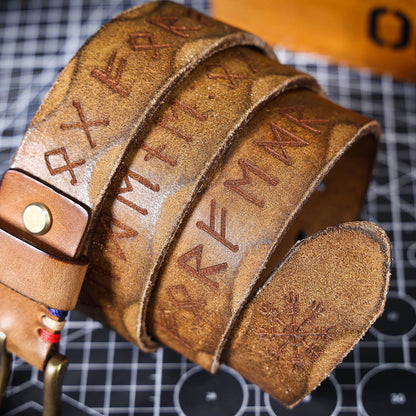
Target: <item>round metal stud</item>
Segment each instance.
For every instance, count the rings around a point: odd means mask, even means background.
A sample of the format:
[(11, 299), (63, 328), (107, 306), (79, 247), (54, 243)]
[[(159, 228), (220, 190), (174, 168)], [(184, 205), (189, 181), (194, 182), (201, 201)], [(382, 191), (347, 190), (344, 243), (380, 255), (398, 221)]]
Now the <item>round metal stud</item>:
[(42, 235), (48, 232), (51, 226), (52, 222), (52, 215), (48, 208), (44, 204), (38, 203), (30, 203), (25, 209), (23, 213), (23, 223), (27, 231), (35, 235)]

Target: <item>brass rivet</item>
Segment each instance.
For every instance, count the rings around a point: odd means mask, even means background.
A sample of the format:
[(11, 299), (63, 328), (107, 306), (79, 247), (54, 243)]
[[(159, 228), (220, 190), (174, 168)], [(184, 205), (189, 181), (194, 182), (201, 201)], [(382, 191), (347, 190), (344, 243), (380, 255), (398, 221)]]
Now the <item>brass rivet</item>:
[(50, 228), (52, 221), (52, 217), (51, 213), (47, 207), (43, 204), (39, 203), (30, 203), (25, 209), (23, 213), (23, 222), (26, 230), (33, 234), (38, 235), (42, 235), (48, 232)]

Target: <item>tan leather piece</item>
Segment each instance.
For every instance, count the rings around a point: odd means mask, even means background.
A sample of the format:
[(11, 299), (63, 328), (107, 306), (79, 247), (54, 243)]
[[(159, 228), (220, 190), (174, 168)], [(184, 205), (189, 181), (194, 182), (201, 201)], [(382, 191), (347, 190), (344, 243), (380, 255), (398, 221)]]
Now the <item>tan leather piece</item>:
[[(167, 258), (158, 280), (149, 308), (149, 323), (156, 338), (180, 352), (209, 371), (215, 372), (220, 364), (222, 351), (234, 323), (254, 287), (262, 283), (258, 279), (275, 249), (279, 255), (278, 244), (289, 225), (309, 197), (344, 151), (360, 138), (371, 132), (372, 151), (361, 158), (359, 151), (348, 169), (353, 169), (357, 164), (367, 180), (372, 169), (379, 126), (362, 116), (342, 108), (308, 90), (295, 90), (284, 93), (266, 105), (247, 125), (236, 140), (209, 185), (201, 195)], [(349, 196), (354, 214), (362, 200), (367, 185), (357, 187), (354, 192), (355, 181), (361, 179), (352, 172), (346, 186), (354, 188)], [(321, 211), (330, 212), (336, 208), (343, 212), (342, 206), (324, 204)], [(338, 182), (340, 189), (345, 185)]]
[[(154, 349), (158, 339), (214, 372), (222, 359), (290, 406), (314, 387), (354, 344), (379, 313), (384, 302), (388, 272), (387, 238), (370, 224), (346, 225), (311, 239), (295, 248), (276, 276), (291, 267), (288, 279), (276, 277), (255, 299), (281, 299), (292, 304), (292, 316), (297, 309), (298, 273), (309, 273), (314, 266), (322, 275), (323, 287), (317, 279), (304, 287), (316, 284), (319, 300), (304, 297), (303, 310), (324, 297), (330, 272), (340, 255), (347, 274), (336, 281), (338, 286), (356, 277), (355, 293), (366, 293), (369, 300), (355, 304), (351, 334), (341, 325), (342, 332), (317, 332), (324, 342), (308, 353), (318, 355), (314, 368), (308, 359), (273, 362), (269, 374), (285, 373), (284, 384), (269, 379), (259, 363), (253, 367), (249, 355), (258, 350), (263, 359), (270, 356), (269, 341), (251, 337), (248, 331), (267, 314), (255, 311), (238, 319), (244, 305), (250, 311), (253, 295), (280, 262), (301, 229), (308, 233), (339, 221), (350, 220), (357, 215), (371, 171), (379, 128), (378, 124), (334, 104), (301, 86), (320, 92), (312, 78), (277, 64), (270, 48), (254, 36), (223, 24), (177, 4), (161, 1), (131, 9), (109, 22), (85, 45), (63, 71), (32, 122), (12, 166), (37, 176), (44, 182), (64, 195), (52, 211), (53, 218), (65, 203), (76, 201), (87, 210), (79, 216), (79, 228), (66, 246), (63, 238), (68, 224), (62, 226), (57, 236), (58, 248), (45, 236), (29, 240), (45, 253), (22, 241), (27, 239), (18, 218), (26, 200), (19, 195), (15, 202), (6, 201), (2, 224), (21, 238), (6, 236), (2, 247), (17, 246), (3, 261), (22, 275), (10, 284), (15, 290), (24, 281), (23, 296), (0, 283), (0, 295), (9, 298), (0, 308), (0, 329), (7, 334), (8, 349), (41, 369), (55, 348), (40, 337), (46, 307), (26, 297), (36, 292), (36, 300), (49, 304), (55, 288), (69, 302), (59, 309), (72, 308), (82, 273), (75, 277), (76, 284), (71, 288), (72, 275), (64, 276), (65, 284), (60, 288), (59, 278), (48, 271), (59, 271), (58, 260), (46, 253), (66, 252), (76, 257), (86, 253), (96, 230), (91, 252), (93, 259), (81, 299), (84, 311), (116, 329), (120, 334), (145, 349)], [(332, 309), (327, 308), (330, 323), (343, 312), (341, 297)], [(313, 192), (337, 161), (339, 165), (326, 178), (326, 192)], [(19, 258), (40, 259), (35, 265), (18, 263)], [(293, 363), (306, 369), (299, 378), (293, 370)], [(35, 285), (47, 267), (46, 279), (38, 289)], [(364, 250), (369, 262), (361, 265), (360, 249)], [(378, 276), (368, 283), (363, 276), (374, 274)], [(5, 194), (19, 193), (16, 184)], [(105, 209), (98, 222), (98, 215), (106, 197)], [(300, 336), (291, 332), (292, 345)], [(67, 258), (62, 265), (65, 274), (69, 263)], [(257, 51), (237, 46), (256, 46)], [(79, 229), (87, 230), (79, 240)], [(160, 275), (157, 270), (165, 259)]]
[(322, 382), (355, 345), (383, 311), (389, 283), (391, 258), (391, 247), (385, 232), (372, 223), (356, 222), (329, 228), (296, 244), (279, 267), (270, 277), (266, 283), (247, 304), (238, 319), (223, 354), (223, 361), (287, 406), (293, 407)]
[(12, 235), (0, 228), (0, 264), (4, 265), (0, 271), (0, 282), (28, 298), (36, 301), (49, 307), (67, 311), (75, 308), (88, 266), (88, 263), (84, 260), (72, 261), (53, 256)]
[[(34, 245), (48, 252), (73, 258), (78, 250), (79, 244), (85, 232), (89, 218), (87, 209), (48, 186), (28, 175), (18, 171), (8, 170), (3, 177), (0, 189), (0, 222), (6, 230), (30, 242)], [(23, 222), (23, 213), (26, 207), (33, 203), (42, 203), (53, 213), (51, 228), (43, 235), (32, 235), (26, 229)]]
[(91, 208), (91, 220), (77, 255), (81, 254), (89, 238), (104, 197), (124, 156), (140, 132), (171, 89), (204, 59), (218, 51), (237, 45), (251, 45), (263, 50), (265, 54), (274, 60), (274, 54), (271, 48), (255, 36), (222, 23), (175, 3), (163, 1), (149, 3), (128, 10), (104, 25), (98, 32), (87, 41), (61, 73), (31, 123), (15, 156), (12, 167), (32, 174)]
[[(218, 53), (201, 64), (171, 95), (170, 99), (159, 110), (150, 126), (144, 132), (143, 145), (131, 152), (113, 185), (110, 195), (105, 204), (94, 239), (90, 266), (80, 303), (80, 309), (102, 322), (107, 322), (123, 336), (145, 349), (157, 346), (147, 333), (145, 324), (147, 304), (158, 270), (179, 226), (196, 196), (209, 182), (210, 173), (230, 145), (235, 135), (263, 105), (284, 91), (298, 87), (310, 87), (319, 93), (320, 87), (312, 78), (270, 59), (254, 49), (243, 47), (234, 47)], [(91, 303), (91, 298), (98, 298), (100, 307)], [(149, 158), (158, 149), (164, 150), (156, 156)]]
[(8, 351), (14, 354), (42, 371), (43, 371), (47, 360), (57, 349), (57, 345), (48, 342), (40, 337), (39, 332), (42, 329), (50, 331), (42, 322), (42, 316), (47, 316), (57, 322), (57, 318), (50, 314), (45, 306), (40, 304), (25, 297), (0, 283), (0, 331), (7, 335), (6, 344)]

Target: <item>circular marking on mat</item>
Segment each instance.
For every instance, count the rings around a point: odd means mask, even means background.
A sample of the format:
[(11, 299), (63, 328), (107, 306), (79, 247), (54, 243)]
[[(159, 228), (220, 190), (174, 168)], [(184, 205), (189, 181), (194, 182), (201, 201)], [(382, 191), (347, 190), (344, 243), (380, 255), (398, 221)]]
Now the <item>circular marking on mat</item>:
[(182, 376), (176, 385), (174, 391), (174, 403), (179, 415), (184, 416), (210, 416), (219, 414), (233, 416), (240, 416), (245, 412), (248, 401), (248, 389), (244, 380), (237, 372), (230, 368), (223, 365), (214, 376), (198, 366), (193, 367)]
[(342, 394), (340, 386), (333, 376), (331, 376), (323, 381), (319, 387), (306, 397), (293, 409), (288, 409), (273, 399), (266, 393), (264, 398), (267, 410), (270, 416), (302, 416), (309, 415), (332, 416), (336, 416), (339, 412), (342, 402)]
[(362, 416), (394, 415), (401, 416), (414, 416), (416, 407), (416, 368), (408, 367), (397, 365), (385, 365), (374, 369), (365, 375), (358, 387), (358, 398), (361, 409)]
[(384, 312), (380, 318), (375, 323), (371, 330), (374, 335), (392, 338), (396, 338), (405, 335), (411, 336), (416, 330), (416, 302), (410, 297), (406, 295), (400, 295), (394, 292), (390, 292), (388, 296)]

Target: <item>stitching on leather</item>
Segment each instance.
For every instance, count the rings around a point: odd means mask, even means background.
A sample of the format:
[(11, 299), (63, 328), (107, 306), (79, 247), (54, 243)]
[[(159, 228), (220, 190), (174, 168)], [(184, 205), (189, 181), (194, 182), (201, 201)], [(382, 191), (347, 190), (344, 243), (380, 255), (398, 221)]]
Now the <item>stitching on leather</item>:
[[(49, 173), (53, 176), (64, 173), (65, 172), (69, 172), (71, 176), (71, 182), (70, 180), (71, 185), (75, 185), (77, 183), (77, 179), (74, 170), (74, 168), (78, 167), (86, 163), (85, 159), (81, 159), (73, 162), (70, 161), (69, 156), (64, 146), (59, 148), (55, 149), (44, 153), (44, 157)], [(61, 155), (65, 161), (65, 165), (53, 168), (50, 161), (50, 156), (58, 156)]]
[(177, 324), (175, 318), (172, 313), (166, 314), (166, 311), (162, 308), (159, 309), (160, 322), (154, 320), (154, 324), (160, 328), (178, 342), (186, 348), (191, 349), (192, 347), (181, 338), (178, 331)]
[[(294, 370), (305, 370), (306, 358), (313, 359), (317, 359), (323, 347), (310, 340), (326, 340), (333, 339), (336, 334), (336, 327), (330, 327), (327, 328), (312, 326), (324, 310), (322, 304), (315, 301), (311, 303), (310, 307), (301, 313), (299, 305), (299, 295), (290, 292), (283, 297), (285, 303), (284, 310), (284, 314), (288, 319), (281, 318), (283, 314), (269, 302), (264, 303), (258, 312), (267, 319), (269, 325), (266, 327), (260, 327), (256, 333), (257, 337), (263, 340), (267, 339), (273, 340), (273, 344), (276, 344), (277, 340), (281, 341), (280, 345), (274, 345), (269, 351), (269, 355), (275, 360), (280, 361), (286, 354), (285, 361), (289, 360)], [(278, 328), (274, 327), (277, 322)]]
[(73, 105), (77, 110), (80, 121), (79, 123), (74, 123), (66, 124), (62, 123), (60, 127), (64, 130), (82, 128), (84, 131), (91, 148), (95, 148), (96, 144), (92, 139), (91, 134), (88, 127), (103, 126), (109, 126), (109, 119), (104, 119), (96, 120), (87, 122), (84, 114), (79, 100), (75, 99), (73, 101)]
[[(198, 309), (208, 304), (204, 301), (194, 301), (189, 294), (184, 284), (168, 286), (166, 290), (168, 297), (172, 304), (179, 310), (190, 310), (193, 314), (197, 322), (201, 321), (201, 316)], [(177, 295), (177, 297), (174, 296)]]
[(177, 99), (173, 99), (170, 104), (170, 109), (173, 115), (165, 115), (157, 121), (157, 125), (163, 127), (172, 133), (183, 139), (188, 142), (192, 142), (193, 137), (187, 134), (175, 127), (174, 127), (168, 123), (172, 121), (179, 120), (179, 110), (189, 115), (195, 119), (201, 121), (207, 121), (207, 116), (198, 112), (196, 109), (182, 102)]
[(121, 194), (133, 192), (133, 187), (129, 178), (137, 181), (146, 187), (154, 192), (159, 192), (160, 188), (158, 184), (152, 184), (149, 180), (135, 172), (129, 169), (124, 169), (123, 179), (125, 184), (123, 188), (121, 185), (116, 194), (116, 199), (121, 202), (140, 213), (143, 215), (148, 215), (148, 210), (139, 206), (133, 202), (121, 196)]
[[(209, 79), (220, 79), (225, 80), (229, 82), (229, 89), (235, 89), (239, 86), (235, 80), (240, 79), (246, 79), (248, 78), (246, 74), (233, 74), (225, 64), (208, 63), (204, 65), (205, 69), (205, 73)], [(215, 73), (209, 70), (209, 68), (218, 68), (224, 73)]]
[[(178, 258), (177, 262), (179, 267), (183, 269), (187, 272), (192, 276), (198, 279), (205, 285), (213, 289), (219, 289), (219, 283), (208, 278), (208, 276), (219, 273), (226, 270), (228, 266), (228, 263), (223, 263), (203, 268), (201, 268), (201, 264), (204, 245), (200, 244), (184, 254)], [(192, 267), (188, 262), (190, 260), (194, 258), (196, 259), (196, 268)]]
[[(97, 234), (97, 238), (94, 242), (95, 245), (100, 245), (102, 248), (124, 261), (126, 261), (126, 258), (122, 249), (120, 245), (117, 240), (120, 239), (133, 238), (137, 236), (138, 232), (130, 227), (124, 224), (120, 221), (116, 219), (105, 213), (102, 213), (100, 217), (100, 222), (104, 228), (106, 232)], [(123, 230), (123, 232), (116, 232), (112, 230), (112, 225)]]
[(210, 216), (210, 222), (209, 226), (205, 223), (199, 220), (196, 224), (197, 228), (207, 233), (226, 247), (233, 252), (237, 252), (240, 246), (232, 244), (229, 240), (226, 239), (226, 216), (227, 212), (226, 208), (222, 208), (221, 211), (220, 230), (220, 234), (215, 230), (216, 210), (216, 201), (211, 199)]
[(147, 153), (144, 158), (145, 161), (148, 161), (155, 157), (168, 164), (173, 167), (177, 165), (177, 161), (170, 157), (169, 157), (162, 153), (162, 151), (166, 148), (165, 144), (160, 146), (156, 149), (155, 149), (144, 143), (143, 142), (141, 147), (147, 152)]
[[(135, 51), (152, 50), (154, 53), (152, 58), (156, 60), (160, 59), (160, 49), (163, 49), (171, 47), (171, 43), (161, 44), (156, 44), (152, 33), (133, 32), (129, 34), (129, 39), (132, 46)], [(139, 38), (146, 39), (149, 41), (149, 45), (143, 44), (137, 44), (135, 40)]]
[(271, 185), (275, 186), (279, 183), (277, 179), (274, 178), (263, 170), (247, 160), (243, 159), (239, 159), (238, 164), (240, 167), (243, 174), (243, 178), (234, 180), (225, 180), (224, 185), (238, 194), (248, 201), (261, 208), (263, 208), (265, 204), (263, 200), (259, 199), (248, 193), (245, 190), (241, 189), (241, 186), (251, 184), (252, 182), (252, 178), (248, 172), (251, 172)]
[(130, 95), (130, 91), (120, 85), (120, 79), (126, 63), (127, 58), (121, 57), (119, 65), (116, 71), (115, 79), (111, 78), (111, 74), (117, 53), (117, 50), (113, 50), (113, 51), (108, 61), (107, 66), (104, 73), (102, 70), (96, 68), (91, 71), (91, 75), (101, 81), (105, 84), (111, 89), (121, 95), (126, 97)]
[(174, 24), (178, 21), (180, 17), (176, 16), (163, 16), (159, 17), (155, 17), (149, 18), (148, 22), (166, 30), (176, 35), (182, 37), (187, 38), (191, 35), (188, 33), (182, 33), (185, 31), (199, 31), (201, 28), (201, 26), (175, 26)]

